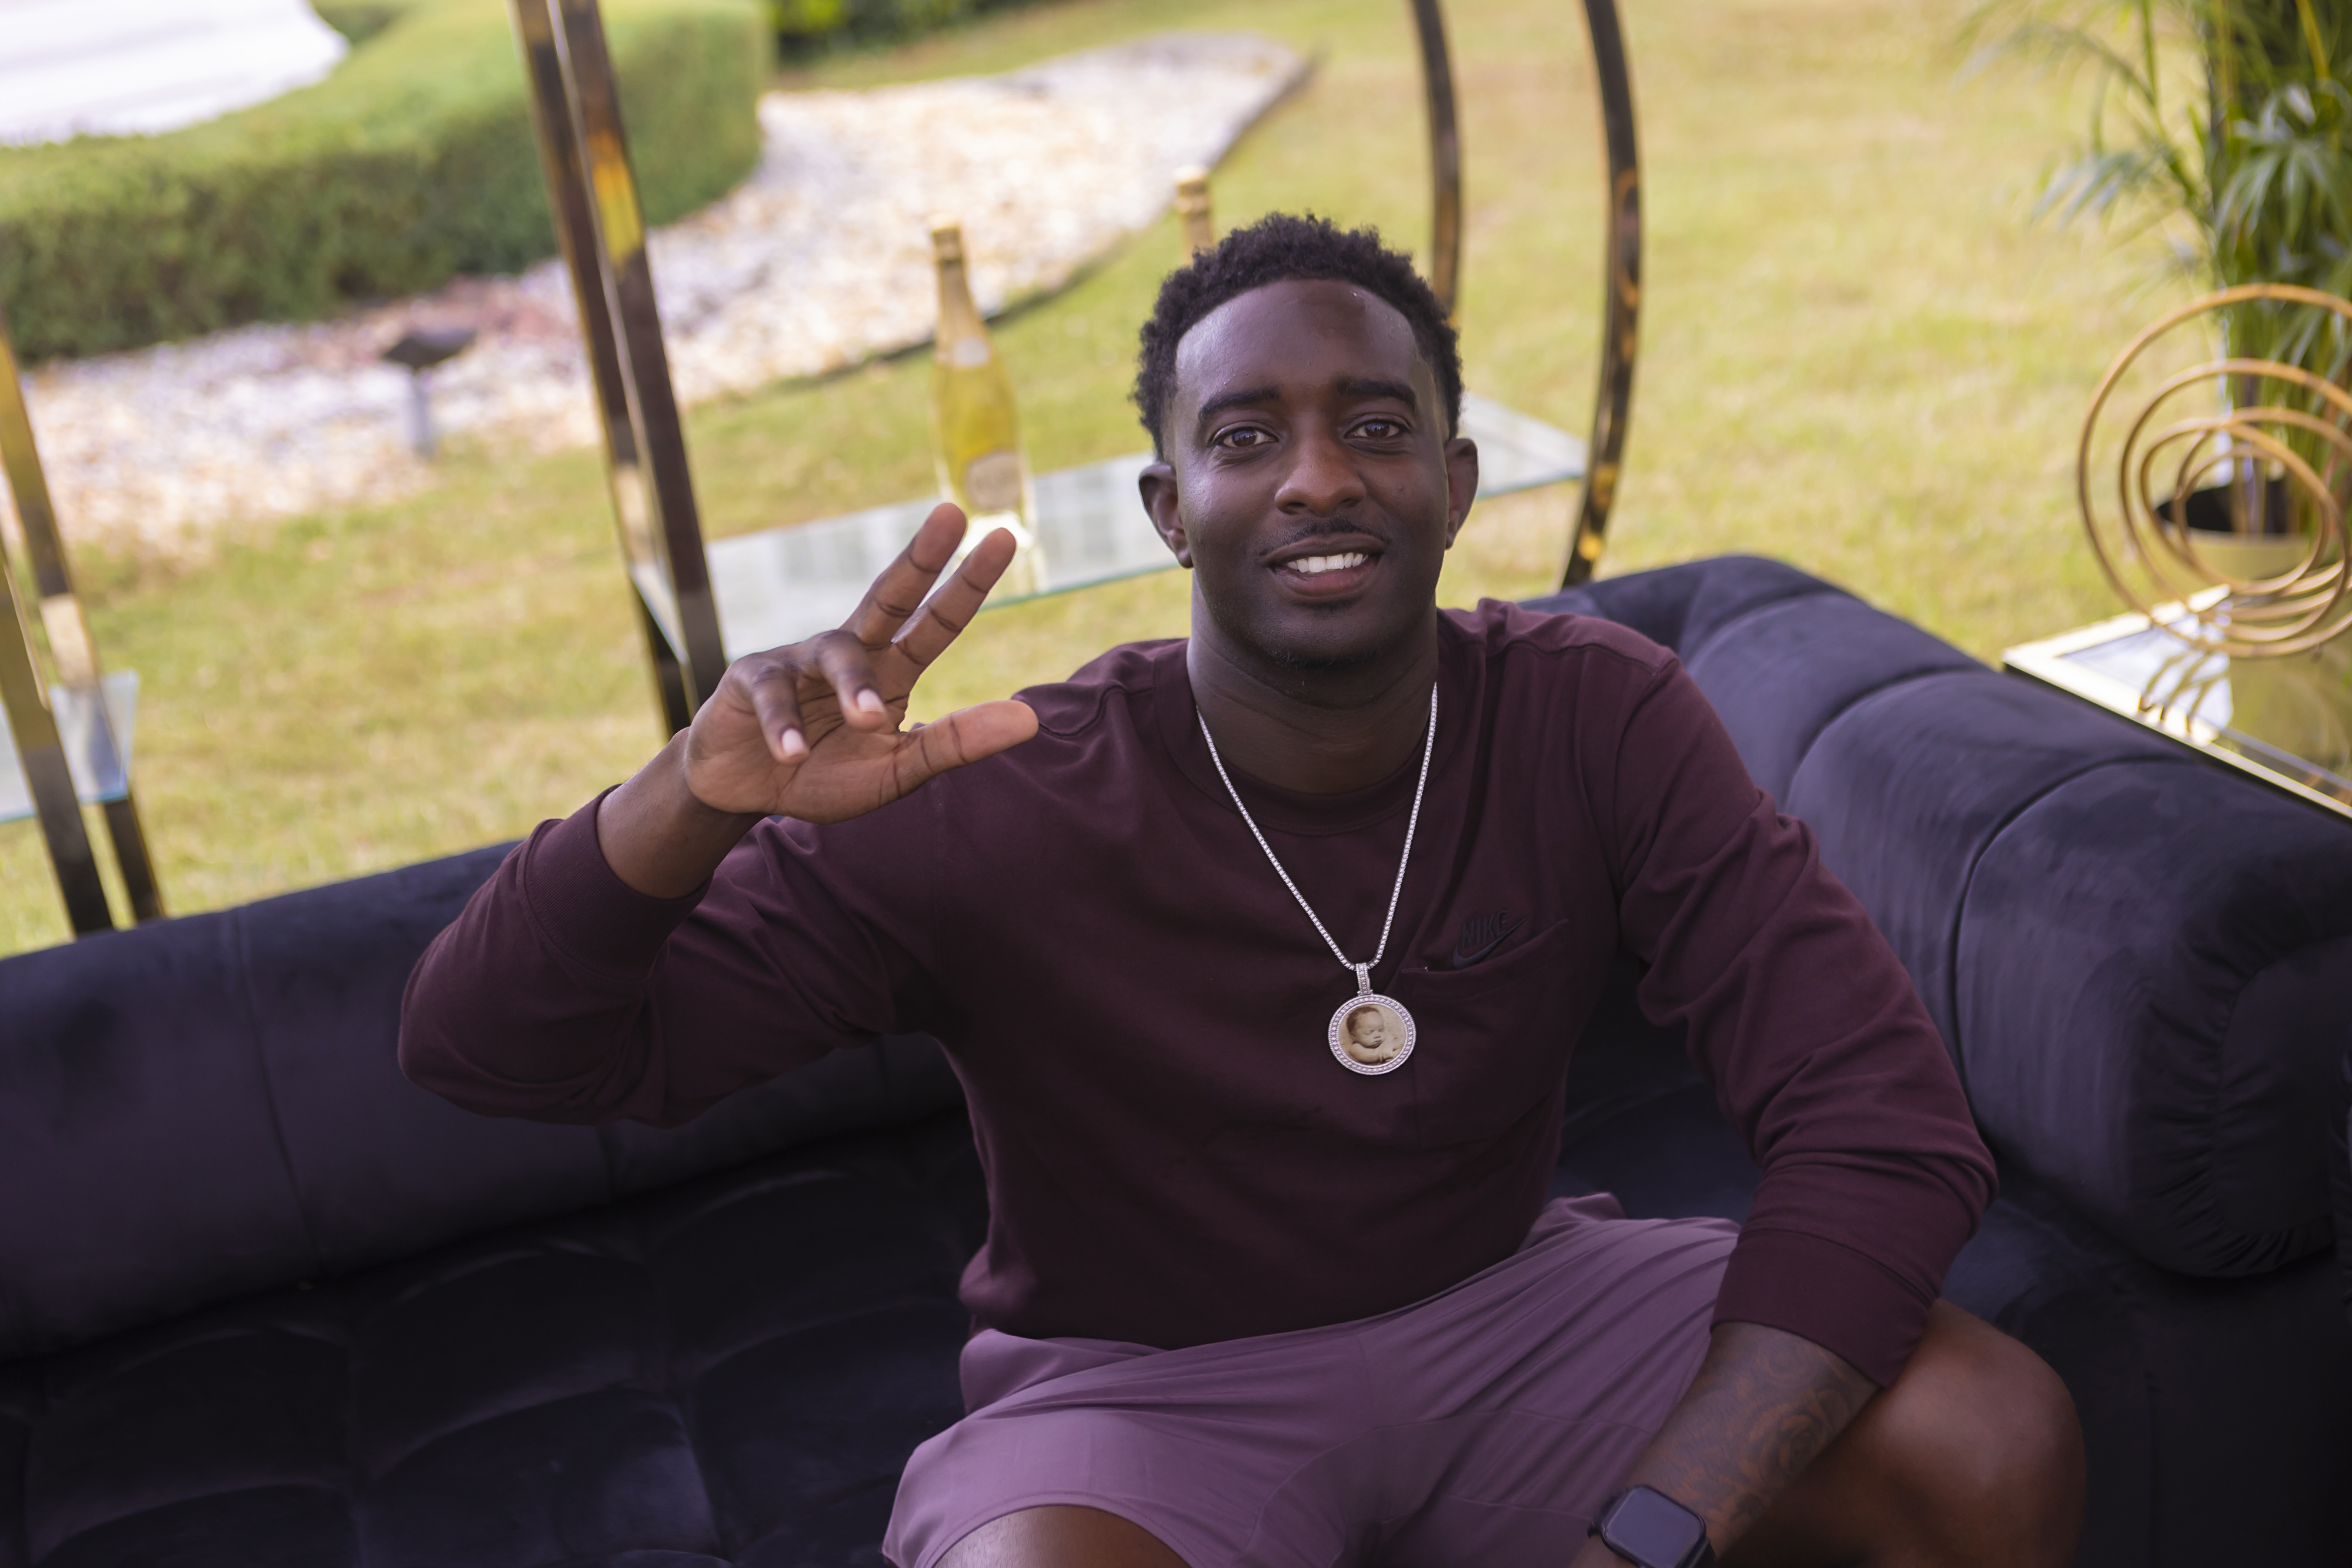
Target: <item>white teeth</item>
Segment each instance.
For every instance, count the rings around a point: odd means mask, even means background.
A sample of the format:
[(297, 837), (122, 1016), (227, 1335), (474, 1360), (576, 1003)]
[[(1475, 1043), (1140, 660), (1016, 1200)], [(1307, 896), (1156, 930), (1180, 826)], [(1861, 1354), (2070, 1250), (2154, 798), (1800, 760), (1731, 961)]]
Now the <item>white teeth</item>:
[(1349, 552), (1345, 554), (1304, 558), (1287, 563), (1291, 569), (1303, 574), (1317, 574), (1336, 570), (1349, 569), (1364, 564), (1369, 558), (1362, 552)]

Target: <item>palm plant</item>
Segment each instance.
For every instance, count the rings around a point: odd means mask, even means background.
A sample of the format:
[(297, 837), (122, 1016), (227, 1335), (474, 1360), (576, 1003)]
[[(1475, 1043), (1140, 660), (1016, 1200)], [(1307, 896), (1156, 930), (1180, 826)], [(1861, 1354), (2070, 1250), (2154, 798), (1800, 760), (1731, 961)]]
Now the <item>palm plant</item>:
[[(2345, 297), (2352, 288), (2352, 0), (1991, 0), (1970, 19), (1971, 66), (2022, 56), (2091, 75), (2087, 120), (2082, 141), (2049, 172), (2035, 211), (2068, 222), (2116, 222), (2161, 236), (2169, 270), (2214, 289), (2252, 283), (2291, 283)], [(2220, 312), (2224, 353), (2232, 359), (2280, 361), (2344, 386), (2352, 369), (2352, 335), (2336, 315), (2278, 301), (2256, 299)], [(2228, 394), (2232, 404), (2282, 403), (2327, 416), (2318, 394), (2266, 377), (2234, 378)], [(2328, 469), (2337, 468), (2308, 432), (2289, 439)]]

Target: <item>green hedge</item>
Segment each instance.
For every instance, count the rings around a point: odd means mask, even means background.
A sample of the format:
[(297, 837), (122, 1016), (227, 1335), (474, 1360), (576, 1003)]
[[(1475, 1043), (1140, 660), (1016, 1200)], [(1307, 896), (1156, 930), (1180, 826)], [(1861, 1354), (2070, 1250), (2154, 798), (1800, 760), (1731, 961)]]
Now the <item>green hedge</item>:
[(1025, 2), (1022, 0), (763, 0), (782, 53), (787, 59), (805, 57), (839, 45), (859, 46), (896, 41), (963, 22), (983, 14)]
[[(32, 359), (125, 349), (253, 320), (316, 319), (355, 300), (428, 290), (458, 272), (510, 272), (555, 250), (520, 66), (503, 0), (329, 0), (320, 13), (360, 43), (325, 82), (203, 125), (153, 138), (87, 138), (51, 146), (0, 150), (0, 300), (21, 354)], [(760, 152), (756, 105), (770, 56), (756, 0), (606, 0), (605, 16), (636, 168), (650, 221), (672, 221), (726, 193), (751, 169)]]

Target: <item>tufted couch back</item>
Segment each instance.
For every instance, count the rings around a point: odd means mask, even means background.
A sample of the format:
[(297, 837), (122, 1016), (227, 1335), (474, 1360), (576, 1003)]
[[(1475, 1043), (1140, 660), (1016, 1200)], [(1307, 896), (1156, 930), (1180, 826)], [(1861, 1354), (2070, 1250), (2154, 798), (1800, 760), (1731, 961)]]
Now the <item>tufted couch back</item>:
[(684, 1129), (562, 1127), (487, 1120), (456, 1109), (403, 1079), (394, 1058), (400, 993), (415, 958), (504, 854), (496, 847), (388, 873), (0, 961), (0, 1359), (49, 1350), (205, 1304), (413, 1254), (459, 1236), (605, 1203), (822, 1135), (910, 1120), (959, 1101), (956, 1082), (928, 1040), (887, 1040), (731, 1100)]
[[(2262, 1273), (2332, 1244), (2328, 1172), (2352, 1031), (2352, 826), (2248, 782), (2075, 699), (1988, 670), (1949, 646), (1787, 566), (1734, 558), (1604, 581), (1548, 602), (1621, 621), (1676, 649), (1719, 710), (1760, 782), (1817, 830), (1827, 862), (1859, 893), (1917, 981), (1995, 1146), (2149, 1261), (2189, 1276)], [(906, 1122), (956, 1102), (956, 1083), (928, 1040), (887, 1040), (730, 1100), (682, 1130), (562, 1127), (475, 1118), (408, 1084), (394, 1061), (399, 994), (414, 959), (504, 852), (495, 849), (0, 962), (0, 1359), (41, 1352), (204, 1304), (410, 1255), (455, 1238), (612, 1201), (825, 1134)]]
[(2328, 1175), (2339, 1067), (2352, 1045), (2352, 824), (2235, 775), (2147, 730), (2021, 677), (1995, 673), (1927, 633), (1797, 570), (1768, 560), (1727, 559), (1600, 582), (1541, 603), (1617, 619), (1675, 648), (1721, 715), (1759, 782), (1817, 831), (1825, 862), (1859, 894), (1909, 969), (1953, 1055), (1988, 1140), (2153, 1264), (2192, 1276), (2262, 1274), (2334, 1244)]

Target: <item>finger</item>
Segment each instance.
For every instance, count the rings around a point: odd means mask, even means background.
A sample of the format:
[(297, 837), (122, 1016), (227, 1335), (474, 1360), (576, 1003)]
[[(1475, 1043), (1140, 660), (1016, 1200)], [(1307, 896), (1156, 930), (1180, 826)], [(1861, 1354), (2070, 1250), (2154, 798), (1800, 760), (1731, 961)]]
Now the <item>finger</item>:
[(978, 612), (989, 592), (1012, 563), (1017, 546), (1009, 529), (995, 528), (970, 552), (955, 576), (930, 598), (915, 622), (898, 639), (898, 648), (919, 670), (927, 667), (961, 634)]
[(943, 502), (933, 508), (904, 550), (879, 574), (843, 627), (869, 647), (886, 646), (919, 606), (961, 540), (968, 526), (964, 513), (951, 503)]
[(798, 669), (791, 659), (773, 655), (762, 659), (755, 668), (743, 671), (740, 684), (772, 758), (782, 764), (797, 764), (808, 752), (803, 719), (797, 702)]
[(984, 759), (1034, 737), (1039, 727), (1035, 713), (1024, 704), (1012, 699), (978, 704), (912, 731), (899, 752), (896, 781), (898, 794), (905, 794), (940, 773)]
[(832, 689), (845, 721), (856, 728), (868, 730), (890, 727), (886, 702), (865, 645), (856, 638), (843, 632), (824, 633), (803, 645), (814, 653), (817, 671)]

